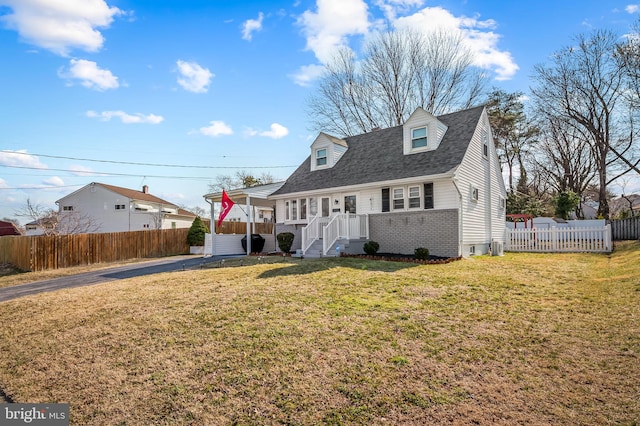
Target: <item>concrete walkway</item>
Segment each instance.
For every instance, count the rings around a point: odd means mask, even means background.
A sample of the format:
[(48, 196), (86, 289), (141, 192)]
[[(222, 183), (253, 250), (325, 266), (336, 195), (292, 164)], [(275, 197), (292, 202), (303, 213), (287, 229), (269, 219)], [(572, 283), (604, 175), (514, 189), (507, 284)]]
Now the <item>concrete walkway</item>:
[(209, 263), (240, 256), (228, 256), (196, 257), (192, 256), (173, 256), (159, 260), (147, 261), (128, 265), (88, 272), (8, 287), (0, 288), (0, 302), (8, 301), (17, 298), (62, 289), (85, 286), (134, 277), (174, 271), (198, 269)]

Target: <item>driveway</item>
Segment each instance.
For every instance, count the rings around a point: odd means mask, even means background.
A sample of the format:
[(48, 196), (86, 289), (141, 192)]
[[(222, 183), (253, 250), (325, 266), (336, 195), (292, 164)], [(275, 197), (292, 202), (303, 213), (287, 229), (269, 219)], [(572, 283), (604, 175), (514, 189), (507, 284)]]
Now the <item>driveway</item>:
[(192, 256), (174, 256), (159, 260), (149, 261), (84, 273), (18, 285), (4, 288), (0, 288), (0, 302), (6, 301), (25, 296), (62, 289), (85, 286), (123, 279), (166, 272), (200, 268), (205, 264), (236, 256), (196, 257)]

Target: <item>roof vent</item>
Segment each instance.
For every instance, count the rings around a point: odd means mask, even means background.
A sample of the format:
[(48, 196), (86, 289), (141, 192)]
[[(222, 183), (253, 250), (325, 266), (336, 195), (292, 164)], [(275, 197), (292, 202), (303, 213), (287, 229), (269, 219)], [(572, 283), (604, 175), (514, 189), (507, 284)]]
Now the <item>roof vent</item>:
[(147, 185), (143, 185), (142, 189), (142, 193), (147, 194), (149, 193), (149, 189)]

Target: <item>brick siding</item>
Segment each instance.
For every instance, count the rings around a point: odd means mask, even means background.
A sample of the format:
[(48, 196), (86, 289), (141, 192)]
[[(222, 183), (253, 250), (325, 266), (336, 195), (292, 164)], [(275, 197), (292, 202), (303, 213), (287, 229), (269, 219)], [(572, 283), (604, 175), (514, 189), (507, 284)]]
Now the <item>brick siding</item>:
[(458, 223), (458, 209), (445, 209), (443, 210), (426, 210), (411, 212), (371, 214), (369, 218), (370, 239), (380, 244), (380, 252), (408, 254), (413, 254), (415, 249), (419, 247), (425, 247), (429, 249), (431, 255), (453, 257), (458, 257), (459, 228)]

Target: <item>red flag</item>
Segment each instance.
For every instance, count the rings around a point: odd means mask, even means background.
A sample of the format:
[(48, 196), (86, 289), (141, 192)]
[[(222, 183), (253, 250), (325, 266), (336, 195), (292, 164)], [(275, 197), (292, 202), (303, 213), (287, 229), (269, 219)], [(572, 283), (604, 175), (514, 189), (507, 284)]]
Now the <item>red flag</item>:
[(218, 227), (220, 227), (224, 219), (231, 209), (235, 203), (230, 199), (224, 190), (223, 189), (221, 205), (222, 203), (222, 208), (220, 212), (219, 217), (217, 224)]

